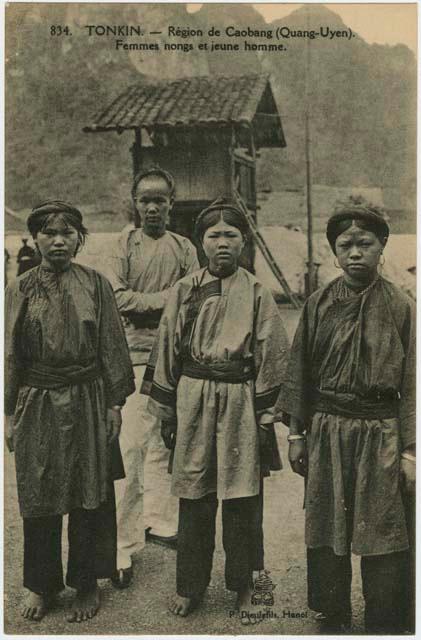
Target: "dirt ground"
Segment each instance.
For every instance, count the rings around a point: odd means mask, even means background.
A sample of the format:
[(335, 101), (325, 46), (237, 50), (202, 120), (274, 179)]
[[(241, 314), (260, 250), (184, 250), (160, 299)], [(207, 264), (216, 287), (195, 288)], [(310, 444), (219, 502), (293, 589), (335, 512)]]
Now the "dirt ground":
[[(167, 609), (167, 603), (175, 584), (175, 552), (149, 543), (134, 559), (134, 582), (126, 591), (116, 591), (106, 579), (100, 582), (102, 590), (102, 608), (94, 619), (78, 624), (70, 624), (65, 621), (65, 611), (74, 593), (68, 588), (60, 596), (56, 607), (40, 622), (31, 622), (21, 618), (20, 611), (23, 601), (22, 574), (23, 546), (22, 525), (17, 502), (13, 454), (5, 452), (5, 487), (4, 576), (4, 632), (10, 634), (59, 635), (82, 634), (132, 635), (189, 634), (248, 635), (252, 634), (303, 635), (317, 634), (320, 630), (312, 611), (308, 609), (306, 601), (306, 560), (304, 543), (303, 480), (291, 472), (287, 459), (286, 428), (279, 424), (277, 430), (284, 469), (265, 481), (265, 507), (264, 520), (265, 542), (265, 565), (275, 586), (273, 591), (274, 601), (267, 618), (256, 626), (244, 627), (233, 613), (235, 596), (224, 588), (224, 556), (221, 537), (221, 523), (218, 519), (216, 549), (211, 583), (202, 606), (185, 619), (173, 616)], [(363, 606), (358, 566), (358, 560), (354, 558), (353, 608), (354, 612), (352, 632), (363, 633)], [(298, 317), (297, 311), (280, 308), (288, 333), (292, 336)], [(63, 549), (66, 557), (66, 528), (63, 530)]]

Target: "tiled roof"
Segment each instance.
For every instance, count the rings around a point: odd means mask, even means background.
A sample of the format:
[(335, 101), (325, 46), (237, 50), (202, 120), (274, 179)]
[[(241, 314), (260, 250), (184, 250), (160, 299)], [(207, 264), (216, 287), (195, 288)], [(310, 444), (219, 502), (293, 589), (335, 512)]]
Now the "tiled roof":
[(129, 87), (122, 93), (107, 107), (96, 114), (91, 125), (85, 127), (84, 131), (90, 132), (115, 130), (120, 131), (142, 127), (146, 128), (188, 126), (252, 123), (254, 117), (259, 111), (259, 104), (265, 95), (265, 115), (270, 117), (270, 130), (274, 127), (281, 129), (276, 137), (283, 140), (280, 120), (267, 75), (244, 75), (246, 76), (224, 77), (219, 76), (182, 78), (174, 81), (156, 84), (140, 84)]

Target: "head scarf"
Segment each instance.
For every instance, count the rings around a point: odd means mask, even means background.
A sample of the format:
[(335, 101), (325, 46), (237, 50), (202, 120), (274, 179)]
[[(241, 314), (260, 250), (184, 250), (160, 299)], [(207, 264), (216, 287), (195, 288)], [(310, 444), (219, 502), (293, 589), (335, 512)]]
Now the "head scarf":
[(195, 224), (195, 234), (201, 241), (207, 229), (216, 224), (222, 219), (225, 223), (235, 227), (242, 233), (243, 237), (246, 236), (249, 228), (247, 220), (243, 212), (234, 204), (223, 198), (218, 198), (208, 207), (201, 212), (198, 217)]
[(82, 214), (77, 208), (70, 204), (59, 200), (46, 200), (33, 208), (27, 220), (27, 228), (33, 237), (42, 227), (47, 217), (56, 214), (63, 214), (68, 222), (70, 224), (78, 231), (83, 234), (87, 232), (83, 225), (83, 218)]
[(386, 244), (389, 234), (389, 227), (382, 213), (375, 208), (359, 204), (348, 204), (337, 210), (328, 220), (326, 233), (328, 241), (336, 256), (336, 246), (335, 248), (336, 239), (343, 233), (350, 228), (354, 221), (360, 228), (374, 233), (382, 244)]

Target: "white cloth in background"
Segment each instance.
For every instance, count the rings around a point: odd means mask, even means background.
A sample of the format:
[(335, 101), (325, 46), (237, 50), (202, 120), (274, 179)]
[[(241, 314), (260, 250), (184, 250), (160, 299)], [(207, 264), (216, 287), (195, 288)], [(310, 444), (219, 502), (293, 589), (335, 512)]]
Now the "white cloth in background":
[(145, 371), (146, 366), (136, 365), (134, 369), (136, 377), (136, 392), (129, 397), (122, 411), (122, 428), (120, 438), (120, 446), (124, 462), (126, 478), (115, 483), (117, 511), (118, 540), (117, 547), (117, 568), (122, 569), (130, 567), (132, 554), (143, 549), (145, 542), (145, 529), (151, 526), (151, 533), (162, 536), (175, 536), (178, 528), (178, 499), (171, 495), (171, 475), (167, 473), (170, 451), (166, 449), (160, 435), (161, 421), (148, 412), (146, 405), (148, 401), (147, 397), (138, 393)]

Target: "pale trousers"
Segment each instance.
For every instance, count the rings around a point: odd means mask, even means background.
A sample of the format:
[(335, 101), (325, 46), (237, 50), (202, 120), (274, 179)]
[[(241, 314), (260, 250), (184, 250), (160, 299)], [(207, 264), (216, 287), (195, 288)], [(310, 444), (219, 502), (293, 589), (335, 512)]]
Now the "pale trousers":
[(120, 438), (120, 446), (123, 458), (126, 478), (115, 483), (117, 514), (117, 568), (122, 569), (131, 567), (131, 555), (145, 547), (145, 529), (150, 528), (150, 533), (166, 537), (176, 535), (178, 527), (178, 498), (171, 495), (171, 476), (168, 472), (170, 450), (166, 449), (161, 437), (161, 422), (147, 411), (148, 396), (139, 393), (146, 367), (142, 364), (134, 367), (136, 382), (136, 392), (128, 397), (122, 412), (122, 426)]

